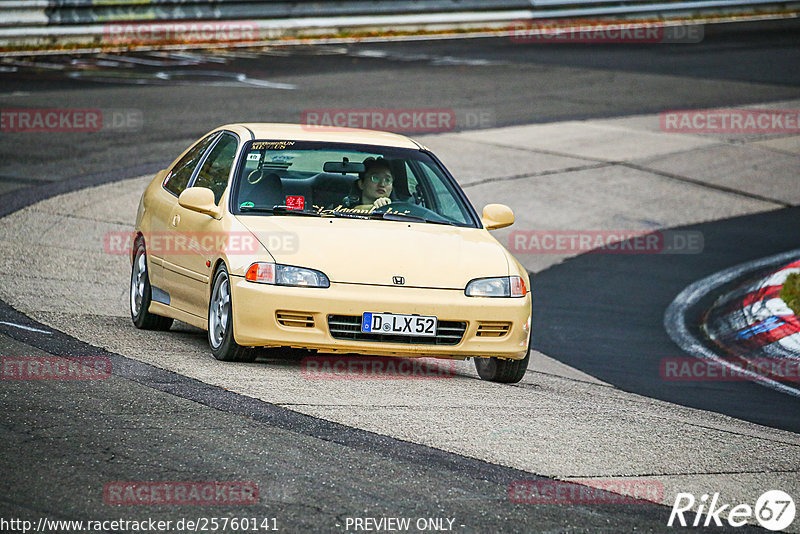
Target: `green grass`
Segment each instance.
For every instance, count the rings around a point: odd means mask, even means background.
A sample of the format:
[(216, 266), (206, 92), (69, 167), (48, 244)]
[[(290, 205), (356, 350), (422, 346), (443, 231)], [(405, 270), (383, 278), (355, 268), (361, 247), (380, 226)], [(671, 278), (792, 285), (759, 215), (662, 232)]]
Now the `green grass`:
[(792, 273), (787, 277), (780, 294), (781, 299), (794, 311), (795, 315), (800, 316), (800, 274), (796, 273)]

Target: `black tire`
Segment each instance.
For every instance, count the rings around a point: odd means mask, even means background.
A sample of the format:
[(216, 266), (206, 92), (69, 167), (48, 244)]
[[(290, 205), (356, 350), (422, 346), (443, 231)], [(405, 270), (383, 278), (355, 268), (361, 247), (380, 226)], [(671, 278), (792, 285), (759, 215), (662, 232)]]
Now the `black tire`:
[(147, 330), (169, 330), (173, 322), (173, 319), (148, 312), (152, 299), (152, 291), (149, 280), (145, 244), (143, 238), (136, 240), (134, 258), (132, 267), (129, 294), (129, 306), (133, 323), (137, 328)]
[(494, 382), (503, 383), (517, 383), (523, 378), (527, 370), (530, 356), (530, 348), (525, 357), (519, 360), (501, 359), (495, 357), (485, 358), (475, 358), (475, 367), (481, 379)]
[(237, 344), (234, 338), (233, 327), (233, 306), (230, 288), (230, 279), (225, 265), (221, 264), (215, 273), (213, 280), (208, 312), (208, 339), (212, 354), (218, 360), (230, 362), (252, 362), (258, 354), (256, 350)]

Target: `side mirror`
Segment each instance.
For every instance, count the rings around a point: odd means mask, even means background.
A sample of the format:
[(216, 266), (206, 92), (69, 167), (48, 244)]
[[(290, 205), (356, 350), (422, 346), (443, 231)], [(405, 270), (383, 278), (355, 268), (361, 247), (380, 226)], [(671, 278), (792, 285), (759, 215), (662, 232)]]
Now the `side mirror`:
[(220, 208), (216, 206), (214, 194), (210, 189), (203, 187), (191, 187), (184, 190), (180, 195), (178, 201), (179, 205), (187, 209), (217, 218), (220, 212)]
[(485, 228), (488, 230), (503, 228), (511, 225), (515, 222), (515, 218), (513, 212), (508, 206), (501, 204), (489, 204), (484, 207), (482, 215), (482, 222)]

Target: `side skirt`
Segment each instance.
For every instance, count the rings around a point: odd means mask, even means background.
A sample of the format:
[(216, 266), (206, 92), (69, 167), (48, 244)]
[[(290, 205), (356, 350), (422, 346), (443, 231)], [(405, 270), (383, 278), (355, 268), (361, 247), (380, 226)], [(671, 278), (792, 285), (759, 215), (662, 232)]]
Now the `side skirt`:
[(156, 301), (152, 301), (148, 310), (152, 313), (173, 318), (204, 330), (208, 330), (207, 317), (199, 317), (177, 309)]

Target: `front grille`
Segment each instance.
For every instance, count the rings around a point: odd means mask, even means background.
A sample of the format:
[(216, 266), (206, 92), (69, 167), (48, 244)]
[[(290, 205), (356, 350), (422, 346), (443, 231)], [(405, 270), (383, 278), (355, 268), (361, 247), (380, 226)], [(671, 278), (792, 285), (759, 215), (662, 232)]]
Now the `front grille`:
[(503, 337), (510, 331), (511, 323), (507, 322), (482, 322), (484, 321), (478, 323), (476, 334), (476, 337)]
[(314, 319), (312, 314), (306, 312), (276, 311), (276, 318), (279, 324), (283, 326), (289, 327), (310, 328), (314, 328)]
[(335, 339), (359, 341), (410, 344), (441, 345), (457, 345), (463, 337), (466, 327), (466, 321), (438, 321), (436, 336), (431, 337), (421, 336), (405, 336), (393, 334), (371, 333), (361, 333), (361, 316), (337, 315), (328, 315), (328, 324), (331, 335)]

